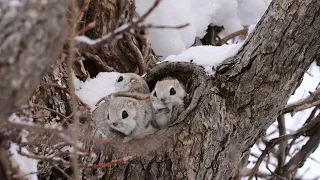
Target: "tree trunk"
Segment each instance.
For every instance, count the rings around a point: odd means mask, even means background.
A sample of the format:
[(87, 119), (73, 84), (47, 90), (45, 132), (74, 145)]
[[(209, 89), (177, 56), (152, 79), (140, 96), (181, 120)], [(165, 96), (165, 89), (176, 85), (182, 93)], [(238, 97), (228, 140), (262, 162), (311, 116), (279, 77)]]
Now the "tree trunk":
[(0, 2), (0, 8), (1, 12), (0, 21), (0, 27), (1, 31), (0, 36), (0, 50), (1, 54), (0, 59), (0, 86), (1, 92), (0, 99), (0, 120), (6, 120), (9, 115), (20, 107), (24, 103), (26, 103), (31, 94), (39, 83), (41, 77), (46, 71), (52, 62), (57, 59), (60, 52), (67, 37), (68, 29), (66, 29), (67, 1), (63, 0), (55, 0), (45, 1), (32, 0), (24, 2), (16, 4), (5, 1)]
[[(207, 76), (201, 67), (190, 63), (162, 63), (149, 70), (146, 79), (151, 89), (157, 81), (166, 76), (176, 77), (186, 84), (188, 95), (186, 99), (187, 108), (167, 130), (163, 130), (139, 140), (133, 140), (124, 144), (120, 143), (122, 137), (116, 135), (111, 142), (105, 145), (86, 143), (87, 147), (95, 152), (98, 156), (81, 159), (85, 163), (103, 163), (126, 156), (133, 156), (132, 160), (125, 164), (110, 168), (102, 169), (106, 172), (102, 179), (235, 179), (241, 157), (246, 156), (248, 150), (273, 122), (291, 95), (301, 82), (304, 73), (312, 61), (316, 59), (319, 54), (320, 34), (320, 2), (316, 0), (297, 1), (293, 0), (284, 1), (274, 0), (265, 14), (238, 54), (221, 66), (215, 76)], [(61, 0), (40, 1), (32, 0), (26, 2), (20, 7), (11, 7), (0, 1), (1, 14), (0, 19), (0, 29), (5, 31), (0, 34), (1, 43), (0, 48), (0, 88), (2, 93), (0, 97), (0, 120), (4, 120), (22, 104), (26, 102), (40, 80), (40, 77), (58, 54), (62, 47), (67, 30), (63, 29), (65, 24), (67, 1)], [(120, 72), (137, 72), (141, 74), (147, 70), (146, 66), (141, 64), (145, 63), (150, 66), (156, 59), (147, 39), (138, 40), (130, 34), (126, 34), (125, 38), (110, 45), (96, 49), (81, 49), (81, 53), (85, 55), (90, 63), (93, 54), (99, 57), (91, 61), (94, 65), (84, 64), (92, 75), (104, 70), (96, 62), (100, 60), (104, 63), (104, 67), (109, 66)], [(99, 38), (117, 27), (117, 20), (123, 12), (127, 11), (128, 16), (124, 18), (123, 23), (128, 23), (133, 16), (132, 6), (122, 6), (125, 1), (105, 0), (93, 0), (84, 16), (88, 24), (93, 16), (97, 24), (95, 28), (85, 34), (92, 38)], [(46, 89), (44, 98), (36, 101), (68, 114), (67, 97), (60, 97), (60, 89)], [(0, 179), (10, 179), (11, 172), (6, 163), (8, 159), (1, 152), (0, 163)], [(60, 78), (59, 74), (63, 74), (63, 69), (55, 68), (53, 73), (44, 78), (44, 82), (50, 82)], [(53, 179), (60, 176), (49, 168), (39, 170), (43, 172), (48, 170), (47, 174), (40, 174), (42, 178)], [(90, 169), (82, 169), (82, 179), (90, 179), (98, 171)], [(7, 137), (0, 136), (0, 152), (7, 151)], [(101, 119), (100, 107), (95, 112), (93, 117), (95, 121)]]
[[(58, 58), (68, 33), (68, 29), (65, 28), (67, 24), (66, 18), (67, 14), (68, 2), (64, 0), (52, 0), (48, 1), (31, 0), (27, 1), (0, 1), (0, 27), (1, 31), (0, 36), (0, 87), (1, 91), (0, 98), (0, 124), (5, 122), (10, 114), (16, 111), (22, 104), (26, 104), (31, 95), (40, 81), (41, 77), (47, 70), (51, 63)], [(9, 141), (20, 142), (20, 131), (2, 128), (0, 125), (0, 179), (12, 179), (17, 169), (12, 169), (8, 149), (10, 145)]]
[[(219, 68), (215, 76), (207, 76), (201, 68), (189, 63), (161, 63), (148, 71), (146, 79), (152, 88), (156, 81), (168, 75), (178, 78), (187, 84), (187, 88), (190, 95), (189, 106), (169, 129), (160, 131), (143, 139), (131, 141), (125, 144), (119, 143), (120, 137), (116, 137), (106, 147), (96, 146), (92, 149), (98, 154), (97, 159), (90, 159), (91, 163), (107, 162), (111, 159), (127, 156), (133, 156), (133, 160), (126, 164), (106, 169), (106, 173), (103, 179), (232, 179), (236, 177), (240, 159), (246, 155), (248, 150), (275, 120), (291, 95), (301, 82), (304, 73), (319, 53), (320, 35), (320, 2), (316, 0), (298, 1), (292, 0), (288, 1), (274, 0), (253, 32), (236, 56), (232, 58)], [(93, 118), (98, 121), (101, 114), (96, 112)], [(89, 179), (86, 175), (90, 170), (86, 169), (86, 173), (82, 173), (85, 179)], [(189, 77), (193, 79), (187, 81)]]
[[(157, 58), (150, 46), (150, 41), (147, 30), (136, 30), (134, 34), (128, 33), (124, 34), (124, 38), (112, 42), (107, 45), (95, 48), (81, 48), (81, 53), (87, 60), (83, 62), (91, 76), (94, 76), (101, 71), (134, 72), (141, 75), (149, 68), (153, 66), (157, 62)], [(85, 35), (93, 39), (101, 38), (102, 36), (111, 32), (120, 26), (127, 23), (131, 23), (133, 18), (137, 16), (134, 3), (130, 3), (126, 0), (92, 0), (87, 11), (85, 13), (83, 18), (87, 24), (92, 22), (96, 22), (95, 27), (85, 33)]]

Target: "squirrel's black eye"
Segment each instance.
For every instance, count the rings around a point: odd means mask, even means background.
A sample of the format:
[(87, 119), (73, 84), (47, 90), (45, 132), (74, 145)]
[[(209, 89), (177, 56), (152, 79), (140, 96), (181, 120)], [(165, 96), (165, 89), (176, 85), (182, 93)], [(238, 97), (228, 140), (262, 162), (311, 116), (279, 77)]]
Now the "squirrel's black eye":
[(120, 76), (117, 80), (117, 82), (119, 82), (123, 81), (123, 76)]
[(176, 92), (174, 88), (171, 88), (170, 91), (170, 95), (175, 95), (176, 93)]
[(107, 118), (109, 121), (110, 117), (109, 119), (109, 114), (107, 114)]
[(128, 117), (128, 115), (127, 111), (123, 111), (122, 114), (122, 118), (124, 119)]
[(153, 94), (154, 97), (157, 97), (156, 90)]

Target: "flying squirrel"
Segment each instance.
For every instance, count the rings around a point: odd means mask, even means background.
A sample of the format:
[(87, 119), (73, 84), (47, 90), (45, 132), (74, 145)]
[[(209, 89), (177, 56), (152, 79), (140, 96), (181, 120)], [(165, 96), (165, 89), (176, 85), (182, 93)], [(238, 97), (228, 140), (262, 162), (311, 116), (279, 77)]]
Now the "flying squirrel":
[(161, 129), (166, 128), (170, 125), (175, 118), (185, 109), (184, 104), (184, 98), (186, 95), (186, 91), (184, 85), (182, 84), (176, 79), (169, 77), (157, 82), (154, 89), (151, 93), (129, 92), (121, 92), (113, 93), (109, 96), (116, 97), (128, 97), (133, 98), (137, 100), (144, 100), (151, 99), (152, 106), (155, 112), (155, 120), (151, 122), (153, 126)]
[[(148, 96), (150, 92), (149, 88), (145, 80), (140, 76), (134, 73), (119, 73), (119, 75), (114, 83), (115, 88), (116, 92), (115, 93), (111, 93), (115, 96), (123, 96), (130, 97), (130, 95), (126, 95), (127, 92), (132, 92), (140, 94), (145, 94), (145, 96)], [(108, 96), (101, 98), (96, 104), (97, 107), (103, 100), (107, 101), (108, 100)], [(136, 95), (137, 98), (135, 99), (141, 99), (137, 97), (141, 95)]]
[(108, 106), (105, 111), (105, 117), (110, 128), (119, 132), (125, 135), (124, 142), (128, 142), (132, 139), (136, 139), (141, 138), (149, 134), (156, 132), (158, 130), (151, 124), (155, 119), (155, 115), (154, 110), (149, 99), (143, 100), (139, 100), (129, 97), (111, 97)]
[(186, 95), (186, 91), (184, 85), (180, 83), (177, 79), (175, 79), (168, 77), (156, 83), (155, 87), (151, 93), (150, 98), (152, 105), (155, 110), (156, 118), (156, 123), (160, 129), (162, 129), (168, 127), (177, 116), (185, 109), (184, 104), (184, 98)]

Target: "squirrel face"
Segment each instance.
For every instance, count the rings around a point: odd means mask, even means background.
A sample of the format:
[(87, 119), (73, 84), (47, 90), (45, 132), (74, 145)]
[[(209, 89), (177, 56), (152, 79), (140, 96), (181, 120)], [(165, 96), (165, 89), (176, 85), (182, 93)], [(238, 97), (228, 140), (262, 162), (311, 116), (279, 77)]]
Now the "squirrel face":
[(182, 101), (183, 103), (183, 98), (185, 97), (186, 93), (184, 88), (180, 82), (178, 80), (174, 79), (170, 80), (168, 80), (158, 81), (155, 86), (155, 87), (150, 96), (152, 103), (159, 103), (164, 105), (165, 106), (172, 104), (175, 102), (179, 102)]
[(149, 92), (149, 88), (147, 84), (144, 79), (140, 76), (134, 73), (121, 73), (118, 77), (115, 83), (115, 87), (117, 91), (122, 92), (139, 92), (143, 93), (145, 92)]
[(129, 98), (121, 97), (116, 97), (110, 101), (110, 103), (107, 108), (105, 116), (107, 120), (107, 122), (111, 128), (122, 133), (126, 135), (130, 135), (135, 129), (137, 125), (136, 118), (137, 110), (135, 106), (136, 102), (133, 100)]

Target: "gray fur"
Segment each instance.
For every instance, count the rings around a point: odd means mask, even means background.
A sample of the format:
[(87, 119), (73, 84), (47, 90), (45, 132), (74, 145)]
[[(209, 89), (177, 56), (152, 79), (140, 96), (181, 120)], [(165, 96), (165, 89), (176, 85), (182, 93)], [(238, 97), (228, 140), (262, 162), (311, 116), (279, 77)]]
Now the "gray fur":
[[(110, 99), (108, 106), (105, 112), (105, 117), (110, 127), (111, 128), (122, 133), (131, 138), (141, 138), (156, 131), (156, 129), (150, 125), (152, 120), (153, 122), (155, 118), (154, 108), (153, 110), (151, 103), (149, 99), (145, 100), (137, 100), (133, 98), (127, 97), (115, 97)], [(127, 111), (128, 117), (123, 120), (122, 112)], [(114, 123), (118, 123), (115, 127)]]
[[(140, 76), (134, 73), (120, 73), (120, 74), (115, 83), (115, 87), (117, 92), (133, 92), (148, 93), (150, 92), (149, 88), (145, 80)], [(123, 77), (121, 78), (124, 79), (119, 82), (117, 82), (120, 77)]]
[[(173, 106), (175, 104), (179, 105), (179, 110), (181, 113), (184, 109), (184, 98), (186, 94), (186, 92), (182, 84), (176, 79), (168, 79), (166, 80), (158, 81), (155, 86), (154, 90), (151, 93), (150, 97), (152, 104), (153, 108), (155, 109), (156, 115), (156, 123), (161, 129), (165, 128), (169, 126), (171, 122), (170, 122)], [(172, 95), (170, 95), (170, 89), (173, 88), (176, 92), (176, 94)], [(169, 113), (168, 111), (163, 111), (163, 109), (169, 109)], [(163, 102), (161, 100), (162, 98)], [(156, 92), (156, 97), (155, 95)]]

